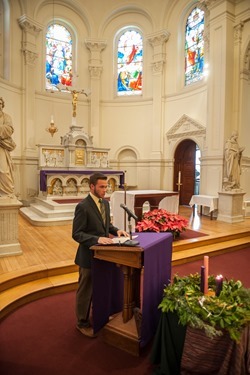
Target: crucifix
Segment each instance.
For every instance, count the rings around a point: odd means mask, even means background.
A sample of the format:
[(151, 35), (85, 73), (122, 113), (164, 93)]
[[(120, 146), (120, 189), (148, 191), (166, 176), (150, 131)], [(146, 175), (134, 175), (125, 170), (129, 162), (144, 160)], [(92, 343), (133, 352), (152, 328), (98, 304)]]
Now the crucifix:
[(77, 105), (78, 97), (79, 94), (84, 94), (87, 98), (90, 94), (90, 91), (88, 90), (82, 89), (78, 90), (72, 87), (70, 89), (69, 87), (64, 85), (60, 83), (56, 86), (59, 91), (63, 91), (64, 90), (70, 92), (72, 96), (72, 117), (75, 118), (76, 116)]

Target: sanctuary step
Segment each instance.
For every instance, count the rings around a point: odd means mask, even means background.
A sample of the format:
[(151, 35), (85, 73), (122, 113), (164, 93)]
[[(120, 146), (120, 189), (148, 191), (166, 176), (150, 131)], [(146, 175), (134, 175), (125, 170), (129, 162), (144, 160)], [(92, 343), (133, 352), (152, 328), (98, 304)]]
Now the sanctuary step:
[(41, 298), (77, 289), (78, 277), (78, 267), (70, 262), (69, 264), (51, 265), (51, 268), (42, 269), (37, 266), (28, 268), (27, 271), (23, 270), (19, 272), (13, 272), (4, 277), (0, 276), (0, 320), (19, 307), (23, 305)]
[(32, 225), (39, 226), (65, 225), (71, 224), (74, 216), (74, 212), (76, 204), (83, 198), (80, 197), (70, 197), (70, 199), (47, 199), (35, 198), (35, 202), (30, 204), (30, 206), (20, 208), (20, 214), (29, 221)]
[[(72, 290), (76, 290), (78, 279), (78, 267), (71, 261), (65, 261), (58, 264), (51, 264), (45, 267), (35, 266), (2, 275), (0, 275), (0, 320), (19, 307), (25, 304), (40, 298)], [(176, 265), (191, 262), (200, 259), (205, 255), (213, 256), (224, 253), (238, 250), (249, 247), (250, 243), (250, 230), (241, 230), (236, 233), (230, 234), (226, 233), (213, 237), (207, 236), (194, 239), (184, 240), (173, 244), (172, 265)]]

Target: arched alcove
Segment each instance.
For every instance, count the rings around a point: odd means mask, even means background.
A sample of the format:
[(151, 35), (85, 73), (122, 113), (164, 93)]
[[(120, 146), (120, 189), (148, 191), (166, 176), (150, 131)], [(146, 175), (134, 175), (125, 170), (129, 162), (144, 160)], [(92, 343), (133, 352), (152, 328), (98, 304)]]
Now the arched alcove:
[(117, 156), (119, 169), (122, 169), (121, 168), (126, 171), (125, 178), (125, 183), (126, 183), (128, 187), (136, 187), (137, 185), (137, 155), (135, 151), (133, 149), (129, 148), (125, 148), (119, 152)]

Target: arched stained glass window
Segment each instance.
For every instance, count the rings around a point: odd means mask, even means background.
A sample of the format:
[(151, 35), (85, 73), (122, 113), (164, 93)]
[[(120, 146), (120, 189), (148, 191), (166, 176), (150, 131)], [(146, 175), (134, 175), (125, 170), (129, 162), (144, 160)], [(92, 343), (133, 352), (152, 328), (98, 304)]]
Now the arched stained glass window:
[(72, 38), (70, 32), (63, 26), (59, 24), (53, 24), (48, 27), (46, 37), (46, 89), (55, 90), (57, 89), (54, 87), (60, 83), (67, 86), (72, 86)]
[(189, 85), (202, 79), (203, 78), (204, 62), (204, 11), (196, 7), (190, 14), (187, 20), (186, 26), (185, 39), (185, 84)]
[(119, 96), (126, 95), (132, 95), (141, 94), (142, 90), (143, 63), (143, 45), (141, 33), (133, 29), (127, 30), (120, 36), (118, 43), (117, 52), (117, 93)]

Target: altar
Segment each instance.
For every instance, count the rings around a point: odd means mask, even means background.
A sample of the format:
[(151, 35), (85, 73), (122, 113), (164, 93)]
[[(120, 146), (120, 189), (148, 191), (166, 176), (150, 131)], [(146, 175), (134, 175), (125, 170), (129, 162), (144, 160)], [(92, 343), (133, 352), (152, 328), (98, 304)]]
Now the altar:
[[(179, 192), (160, 190), (131, 190), (126, 192), (122, 191), (116, 191), (112, 193), (110, 198), (111, 212), (113, 216), (113, 224), (120, 229), (126, 229), (128, 226), (126, 220), (126, 214), (120, 206), (120, 204), (125, 204), (131, 211), (135, 213), (139, 220), (141, 219), (143, 212), (157, 208), (162, 208), (170, 212), (174, 213), (178, 213), (179, 209)], [(132, 229), (134, 232), (135, 224), (135, 220), (131, 219)]]
[(89, 192), (89, 179), (92, 174), (96, 172), (99, 172), (107, 176), (108, 187), (106, 193), (108, 197), (117, 189), (124, 184), (124, 171), (108, 170), (85, 170), (73, 169), (75, 170), (63, 169), (59, 170), (55, 169), (42, 169), (39, 173), (39, 196), (54, 197), (67, 198), (79, 196), (82, 197), (86, 196)]
[(68, 133), (61, 138), (61, 145), (53, 145), (39, 144), (39, 169), (38, 173), (39, 185), (39, 198), (45, 199), (50, 198), (84, 198), (89, 192), (89, 179), (92, 174), (96, 172), (102, 173), (107, 176), (108, 187), (107, 192), (107, 198), (116, 190), (124, 185), (124, 171), (112, 170), (109, 166), (109, 149), (106, 148), (94, 147), (92, 137), (85, 132), (82, 126), (77, 126), (74, 119)]

